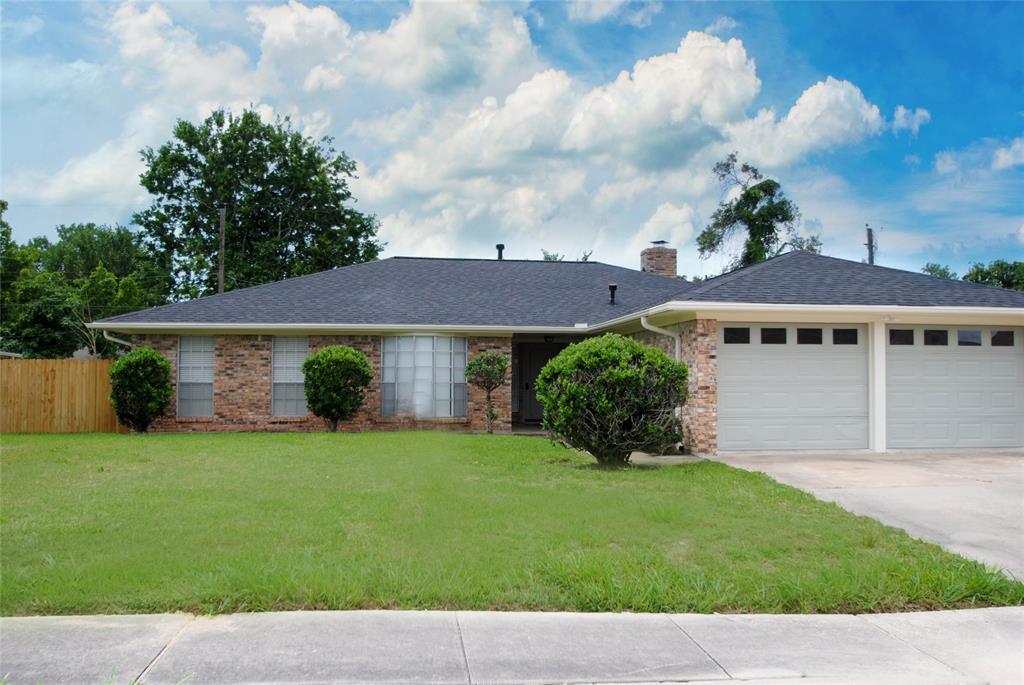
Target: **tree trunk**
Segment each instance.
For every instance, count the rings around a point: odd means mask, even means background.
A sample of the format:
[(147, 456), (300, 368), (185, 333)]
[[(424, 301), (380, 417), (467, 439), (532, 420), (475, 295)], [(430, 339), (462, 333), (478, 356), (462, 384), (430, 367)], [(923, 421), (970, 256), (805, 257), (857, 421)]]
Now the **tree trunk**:
[(493, 418), (494, 416), (492, 398), (492, 391), (488, 389), (486, 392), (486, 432), (489, 434), (493, 434)]
[(337, 432), (338, 423), (338, 419), (329, 419), (327, 421), (329, 432), (333, 433)]

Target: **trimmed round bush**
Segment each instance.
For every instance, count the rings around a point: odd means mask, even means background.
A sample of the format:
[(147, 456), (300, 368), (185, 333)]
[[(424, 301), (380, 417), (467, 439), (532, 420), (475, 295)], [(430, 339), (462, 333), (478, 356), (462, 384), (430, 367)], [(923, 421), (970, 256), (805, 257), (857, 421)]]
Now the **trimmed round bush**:
[(608, 334), (571, 345), (544, 366), (536, 380), (536, 393), (544, 411), (544, 425), (553, 437), (591, 454), (602, 464), (626, 464), (632, 451), (659, 453), (681, 438), (680, 421), (674, 410), (686, 401), (688, 366), (670, 358), (661, 350), (617, 334)]
[(305, 383), (304, 388), (308, 409), (325, 420), (330, 431), (336, 432), (339, 421), (351, 418), (360, 409), (373, 376), (372, 369), (366, 355), (350, 347), (338, 345), (326, 347), (306, 359), (302, 367)]
[(173, 396), (171, 381), (172, 368), (170, 362), (153, 348), (141, 347), (129, 352), (115, 361), (111, 367), (109, 374), (112, 388), (110, 398), (118, 420), (136, 432), (145, 433), (153, 421), (165, 413)]
[(496, 352), (485, 352), (478, 355), (468, 362), (465, 369), (465, 373), (467, 382), (484, 390), (486, 394), (486, 432), (489, 434), (493, 433), (493, 422), (497, 417), (493, 407), (492, 392), (506, 383), (509, 360), (507, 356)]

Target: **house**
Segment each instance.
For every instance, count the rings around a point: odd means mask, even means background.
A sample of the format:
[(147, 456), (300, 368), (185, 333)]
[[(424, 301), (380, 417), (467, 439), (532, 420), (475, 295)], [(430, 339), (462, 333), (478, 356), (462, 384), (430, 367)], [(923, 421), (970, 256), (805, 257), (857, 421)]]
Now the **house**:
[(796, 251), (696, 284), (676, 278), (676, 250), (658, 244), (642, 251), (640, 271), (593, 262), (540, 262), (499, 259), (390, 258), (117, 316), (92, 324), (110, 334), (125, 334), (164, 353), (174, 366), (177, 393), (173, 409), (154, 426), (158, 430), (322, 430), (322, 422), (306, 413), (301, 365), (306, 356), (331, 343), (350, 345), (368, 355), (376, 375), (361, 413), (343, 427), (349, 431), (427, 425), (479, 431), (484, 421), (483, 393), (465, 384), (465, 361), (488, 349), (511, 356), (511, 383), (495, 393), (500, 431), (540, 421), (541, 411), (532, 386), (541, 367), (564, 346), (581, 338), (611, 331), (634, 336), (689, 363), (692, 395), (683, 410), (685, 444), (695, 452), (774, 449), (865, 449), (1024, 446), (1024, 292), (1016, 292)]

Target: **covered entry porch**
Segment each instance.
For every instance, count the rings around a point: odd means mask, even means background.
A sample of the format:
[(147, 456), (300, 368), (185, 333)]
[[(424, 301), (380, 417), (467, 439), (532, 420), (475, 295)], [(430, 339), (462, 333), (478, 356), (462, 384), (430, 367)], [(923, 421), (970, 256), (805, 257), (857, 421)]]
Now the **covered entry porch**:
[(513, 432), (539, 432), (543, 414), (542, 408), (536, 396), (535, 385), (536, 378), (545, 364), (571, 343), (581, 341), (583, 336), (518, 334), (513, 336), (511, 362), (511, 395)]

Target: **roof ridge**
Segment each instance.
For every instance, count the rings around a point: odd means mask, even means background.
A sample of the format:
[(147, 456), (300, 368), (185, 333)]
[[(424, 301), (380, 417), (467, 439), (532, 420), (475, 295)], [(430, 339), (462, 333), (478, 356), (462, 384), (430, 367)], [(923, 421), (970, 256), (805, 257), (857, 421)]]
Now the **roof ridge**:
[(780, 260), (783, 258), (807, 252), (803, 250), (791, 250), (791, 251), (774, 256), (760, 262), (733, 270), (704, 280), (693, 290), (687, 294), (694, 296), (709, 292), (727, 283), (731, 282), (741, 275), (749, 274), (752, 270), (756, 270), (772, 262)]

